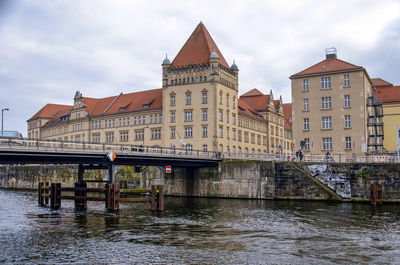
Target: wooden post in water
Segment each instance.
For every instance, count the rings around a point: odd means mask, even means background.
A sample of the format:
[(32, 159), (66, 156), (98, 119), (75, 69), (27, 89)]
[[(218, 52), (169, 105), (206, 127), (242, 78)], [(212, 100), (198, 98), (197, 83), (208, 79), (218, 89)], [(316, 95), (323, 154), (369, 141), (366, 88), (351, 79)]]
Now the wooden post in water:
[(157, 202), (157, 210), (162, 211), (164, 210), (164, 206), (163, 191), (163, 185), (159, 185), (158, 187)]
[(51, 184), (50, 195), (50, 208), (53, 210), (57, 210), (60, 208), (61, 204), (61, 183), (53, 183)]
[[(85, 189), (87, 188), (87, 184), (86, 182), (82, 180), (75, 183), (75, 187), (76, 189), (74, 193), (75, 196), (83, 197), (87, 197), (87, 191), (82, 191), (82, 188)], [(87, 200), (81, 199), (75, 199), (75, 210), (80, 211), (82, 211), (86, 209), (87, 205)]]
[(151, 209), (152, 211), (156, 210), (156, 187), (157, 186), (153, 185), (151, 187)]
[(43, 182), (39, 182), (38, 185), (38, 205), (43, 206), (44, 206), (43, 188), (44, 184)]
[(120, 187), (118, 183), (107, 183), (106, 186), (105, 196), (106, 200), (106, 209), (111, 210), (117, 210), (119, 209), (120, 197)]
[[(45, 205), (48, 205), (49, 203), (49, 198), (47, 195), (44, 199), (45, 203)], [(49, 188), (50, 185), (48, 181), (45, 182), (45, 187), (48, 188)], [(44, 192), (44, 194), (49, 195), (49, 189), (46, 189)]]
[(376, 204), (377, 202), (377, 184), (371, 184), (370, 189), (370, 203), (372, 204)]

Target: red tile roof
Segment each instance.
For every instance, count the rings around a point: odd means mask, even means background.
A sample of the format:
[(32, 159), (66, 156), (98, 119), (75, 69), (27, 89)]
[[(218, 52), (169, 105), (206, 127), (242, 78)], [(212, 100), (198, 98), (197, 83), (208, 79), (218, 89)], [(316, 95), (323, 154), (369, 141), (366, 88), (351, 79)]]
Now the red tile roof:
[(55, 116), (59, 116), (61, 112), (62, 113), (67, 113), (71, 108), (72, 110), (72, 106), (68, 105), (54, 104), (49, 104), (51, 103), (47, 104), (40, 110), (28, 120), (28, 121), (32, 120), (36, 118), (46, 118), (51, 119)]
[(257, 89), (253, 89), (248, 92), (240, 96), (241, 101), (242, 100), (258, 111), (265, 110), (269, 109), (268, 108), (269, 100), (270, 96), (269, 95), (265, 95)]
[(244, 94), (243, 94), (239, 97), (248, 97), (259, 96), (263, 96), (264, 94), (257, 89), (255, 88), (249, 91)]
[(290, 128), (292, 127), (292, 103), (284, 103), (283, 106), (284, 117), (285, 123), (285, 127)]
[(392, 86), (394, 85), (380, 78), (373, 78), (372, 80), (371, 78), (372, 84), (372, 86), (378, 87), (379, 86)]
[(186, 66), (192, 64), (205, 64), (209, 63), (209, 59), (211, 54), (214, 50), (218, 55), (220, 60), (220, 64), (228, 68), (230, 68), (211, 36), (202, 22), (200, 22), (189, 38), (176, 56), (171, 65), (174, 67)]
[(239, 110), (238, 113), (247, 115), (253, 118), (259, 119), (265, 121), (263, 117), (258, 114), (246, 101), (241, 98), (239, 98), (238, 102), (238, 106)]
[(310, 67), (291, 76), (290, 78), (294, 78), (299, 77), (304, 75), (321, 74), (331, 72), (349, 70), (361, 70), (364, 68), (338, 59), (326, 59)]
[(376, 88), (376, 96), (378, 101), (382, 100), (383, 103), (400, 102), (400, 86), (382, 86)]
[[(121, 94), (110, 107), (104, 114), (111, 114), (127, 112), (148, 110), (161, 109), (162, 107), (162, 89), (156, 89), (150, 90), (137, 92), (126, 94)], [(146, 108), (145, 105), (149, 105)]]
[(274, 100), (274, 106), (275, 110), (278, 110), (280, 102), (280, 100)]

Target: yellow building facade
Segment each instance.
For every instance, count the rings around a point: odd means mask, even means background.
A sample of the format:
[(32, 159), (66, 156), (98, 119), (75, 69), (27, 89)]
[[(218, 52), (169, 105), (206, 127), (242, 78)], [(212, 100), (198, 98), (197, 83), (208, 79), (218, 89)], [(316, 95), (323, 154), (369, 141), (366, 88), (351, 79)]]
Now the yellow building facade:
[(220, 152), (230, 155), (236, 155), (278, 153), (290, 154), (292, 150), (291, 117), (281, 99), (274, 100), (272, 91), (267, 96), (257, 90), (238, 96), (238, 88), (239, 69), (235, 63), (229, 66), (205, 27), (201, 22), (189, 38), (172, 62), (166, 57), (162, 64), (162, 88), (102, 98), (85, 98), (80, 92), (76, 92), (73, 106), (48, 104), (28, 120), (28, 137), (34, 139), (47, 139), (80, 142), (128, 144), (132, 145), (171, 148), (169, 149), (183, 148), (190, 152), (194, 150)]

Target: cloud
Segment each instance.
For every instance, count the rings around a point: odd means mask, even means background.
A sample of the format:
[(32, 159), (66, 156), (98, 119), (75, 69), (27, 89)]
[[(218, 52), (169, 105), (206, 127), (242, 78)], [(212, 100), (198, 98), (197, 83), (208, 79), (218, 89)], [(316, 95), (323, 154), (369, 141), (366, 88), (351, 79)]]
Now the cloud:
[(396, 1), (336, 1), (327, 3), (322, 1), (273, 1), (266, 3), (262, 1), (168, 1), (116, 1), (96, 0), (80, 1), (60, 0), (56, 1), (37, 0), (9, 1), (0, 10), (0, 57), (2, 61), (0, 68), (0, 107), (10, 107), (6, 120), (6, 129), (14, 129), (26, 133), (26, 121), (47, 102), (71, 104), (76, 90), (80, 90), (84, 96), (100, 97), (161, 87), (161, 64), (166, 52), (172, 60), (199, 22), (203, 21), (229, 64), (235, 59), (240, 69), (239, 78), (240, 94), (256, 87), (267, 94), (272, 88), (275, 96), (283, 95), (284, 102), (290, 101), (290, 75), (324, 59), (324, 49), (333, 46), (337, 47), (339, 58), (365, 67), (371, 76), (383, 78), (392, 83), (400, 84), (400, 78), (398, 66), (400, 3)]

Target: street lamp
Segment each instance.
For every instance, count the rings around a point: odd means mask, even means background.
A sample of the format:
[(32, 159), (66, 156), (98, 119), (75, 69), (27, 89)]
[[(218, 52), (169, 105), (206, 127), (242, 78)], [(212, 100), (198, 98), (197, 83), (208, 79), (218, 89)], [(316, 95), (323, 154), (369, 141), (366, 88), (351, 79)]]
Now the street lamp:
[(4, 136), (3, 131), (3, 115), (4, 111), (9, 111), (9, 108), (6, 108), (2, 109), (2, 117), (1, 121), (2, 119), (1, 126), (1, 136), (3, 137)]

